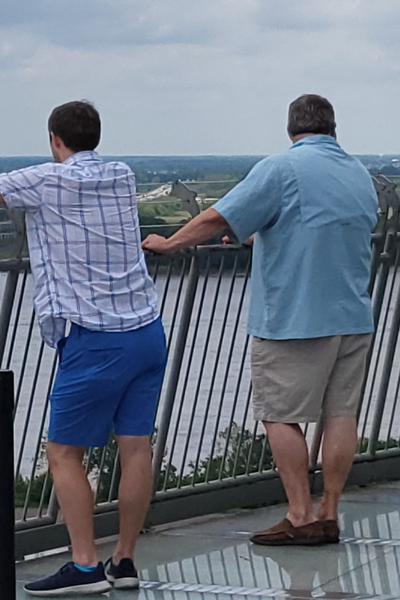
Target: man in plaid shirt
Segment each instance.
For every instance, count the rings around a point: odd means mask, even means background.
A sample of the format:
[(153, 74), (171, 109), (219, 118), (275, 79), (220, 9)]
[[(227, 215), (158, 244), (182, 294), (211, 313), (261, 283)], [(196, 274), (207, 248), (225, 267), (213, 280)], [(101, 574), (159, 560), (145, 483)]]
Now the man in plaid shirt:
[[(165, 337), (157, 309), (157, 299), (153, 283), (149, 276), (141, 247), (134, 176), (128, 166), (119, 162), (104, 162), (95, 151), (100, 141), (100, 117), (95, 108), (88, 102), (71, 102), (55, 109), (49, 119), (50, 143), (55, 162), (32, 167), (0, 175), (0, 202), (11, 208), (25, 210), (32, 273), (35, 283), (35, 307), (43, 339), (59, 352), (59, 367), (51, 398), (48, 457), (58, 499), (71, 537), (74, 559), (54, 575), (27, 585), (25, 589), (29, 593), (42, 596), (69, 593), (91, 593), (108, 591), (113, 583), (118, 589), (138, 587), (138, 575), (133, 563), (134, 548), (148, 508), (152, 489), (150, 436), (153, 430), (158, 395), (161, 387), (166, 361)], [(121, 534), (115, 551), (106, 568), (98, 560), (94, 543), (92, 510), (93, 496), (82, 463), (85, 446), (105, 446), (112, 427), (117, 435), (122, 469), (119, 496)], [(68, 320), (71, 324), (69, 335), (64, 337)]]

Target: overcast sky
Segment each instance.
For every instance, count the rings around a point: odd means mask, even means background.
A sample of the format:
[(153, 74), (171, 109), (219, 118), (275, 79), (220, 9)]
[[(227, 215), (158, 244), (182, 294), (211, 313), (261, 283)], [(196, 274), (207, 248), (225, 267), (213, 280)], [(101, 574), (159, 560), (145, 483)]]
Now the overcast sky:
[(302, 93), (319, 93), (328, 97), (336, 108), (339, 140), (348, 151), (355, 153), (400, 153), (400, 1), (395, 0), (69, 0), (0, 0), (0, 106), (1, 112), (0, 155), (48, 154), (46, 126), (48, 114), (54, 106), (75, 99), (91, 99), (100, 110), (103, 123), (103, 135), (100, 151), (106, 154), (268, 154), (281, 151), (289, 145), (285, 131), (287, 108), (290, 101)]

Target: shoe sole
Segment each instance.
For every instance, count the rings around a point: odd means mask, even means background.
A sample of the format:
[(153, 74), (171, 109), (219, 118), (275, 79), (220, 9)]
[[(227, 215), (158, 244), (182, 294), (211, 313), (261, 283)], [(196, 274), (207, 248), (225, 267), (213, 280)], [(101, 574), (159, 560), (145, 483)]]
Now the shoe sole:
[(43, 590), (41, 591), (31, 590), (24, 588), (24, 591), (28, 594), (32, 596), (44, 597), (61, 596), (71, 596), (80, 594), (86, 595), (104, 593), (109, 591), (112, 589), (112, 585), (107, 581), (102, 581), (94, 583), (76, 586), (54, 590)]
[(140, 584), (139, 579), (135, 577), (122, 577), (117, 579), (113, 576), (107, 574), (106, 576), (109, 583), (113, 585), (115, 589), (123, 590), (124, 589), (138, 589)]
[(339, 543), (339, 539), (335, 540), (325, 538), (324, 536), (320, 538), (315, 538), (311, 539), (307, 538), (299, 539), (264, 540), (258, 540), (251, 538), (250, 539), (251, 542), (257, 545), (272, 546), (318, 546), (330, 544), (335, 544)]

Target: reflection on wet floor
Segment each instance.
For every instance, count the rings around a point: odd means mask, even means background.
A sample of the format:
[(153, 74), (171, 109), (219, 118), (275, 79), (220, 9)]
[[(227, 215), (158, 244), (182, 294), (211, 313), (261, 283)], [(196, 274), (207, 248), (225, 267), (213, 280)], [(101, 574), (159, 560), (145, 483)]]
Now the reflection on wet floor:
[[(330, 599), (349, 598), (357, 596), (400, 598), (400, 484), (390, 484), (348, 493), (341, 505), (342, 543), (316, 548), (290, 547), (266, 547), (254, 546), (248, 542), (248, 533), (274, 524), (283, 517), (286, 509), (283, 505), (225, 515), (219, 515), (154, 531), (141, 537), (138, 550), (138, 561), (143, 587), (140, 592), (111, 592), (110, 597), (120, 598), (137, 597), (141, 600), (215, 600), (228, 596), (232, 598), (253, 597), (299, 598), (324, 597)], [(18, 578), (21, 583), (57, 569), (69, 558), (64, 554), (42, 560), (28, 562), (18, 567)], [(99, 548), (101, 559), (107, 559), (112, 551), (110, 544), (101, 544)], [(24, 593), (20, 592), (19, 598), (25, 598)]]

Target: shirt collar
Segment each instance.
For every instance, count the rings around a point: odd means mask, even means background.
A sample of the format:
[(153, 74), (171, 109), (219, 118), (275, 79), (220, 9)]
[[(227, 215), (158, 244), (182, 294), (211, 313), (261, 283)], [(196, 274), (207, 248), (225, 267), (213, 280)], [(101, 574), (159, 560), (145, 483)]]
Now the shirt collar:
[(74, 165), (83, 162), (101, 162), (101, 159), (96, 151), (82, 151), (74, 154), (64, 161), (63, 165)]
[(303, 145), (328, 144), (339, 147), (339, 145), (336, 139), (329, 135), (313, 135), (304, 138), (292, 145), (292, 149)]

